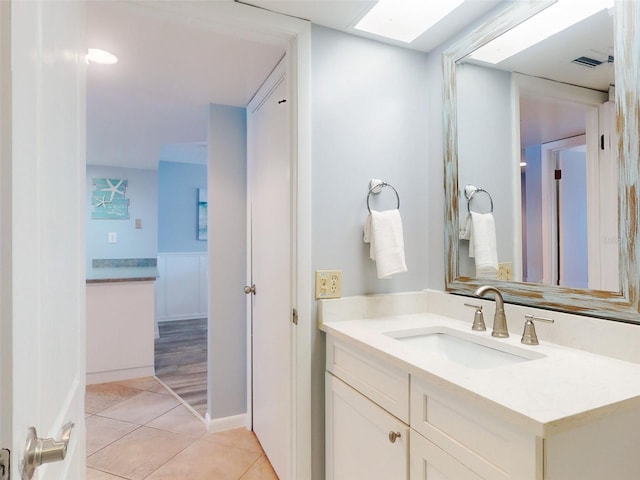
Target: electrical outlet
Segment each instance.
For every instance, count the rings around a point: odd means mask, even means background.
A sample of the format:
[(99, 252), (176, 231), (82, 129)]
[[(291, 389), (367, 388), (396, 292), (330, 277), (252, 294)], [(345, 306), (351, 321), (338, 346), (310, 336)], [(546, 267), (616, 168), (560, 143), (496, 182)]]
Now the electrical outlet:
[(505, 281), (512, 281), (512, 262), (503, 262), (499, 263), (497, 275), (497, 279)]
[(108, 243), (117, 243), (117, 232), (108, 232)]
[(316, 273), (316, 279), (315, 298), (317, 299), (340, 298), (342, 289), (342, 272), (338, 270), (318, 270)]

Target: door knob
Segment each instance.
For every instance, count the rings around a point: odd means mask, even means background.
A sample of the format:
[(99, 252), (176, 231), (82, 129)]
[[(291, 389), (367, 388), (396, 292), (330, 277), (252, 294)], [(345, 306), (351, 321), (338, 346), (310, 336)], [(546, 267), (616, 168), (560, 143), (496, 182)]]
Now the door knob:
[(63, 428), (63, 432), (60, 441), (56, 441), (51, 438), (43, 439), (38, 437), (35, 427), (29, 427), (25, 449), (24, 458), (24, 464), (22, 474), (22, 480), (29, 480), (33, 477), (35, 469), (42, 464), (55, 462), (64, 460), (74, 423), (69, 421)]
[(256, 293), (256, 289), (255, 284), (250, 285), (252, 286), (245, 286), (244, 288), (244, 292), (247, 294), (251, 294), (255, 295)]
[(391, 443), (395, 443), (397, 439), (401, 437), (401, 433), (399, 432), (390, 431), (388, 436)]

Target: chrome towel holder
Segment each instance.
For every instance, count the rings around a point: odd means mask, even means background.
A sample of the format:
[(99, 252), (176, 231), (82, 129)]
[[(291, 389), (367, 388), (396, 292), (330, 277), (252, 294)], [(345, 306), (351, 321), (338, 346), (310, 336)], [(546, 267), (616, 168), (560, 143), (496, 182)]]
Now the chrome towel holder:
[(371, 194), (378, 194), (382, 191), (384, 187), (390, 187), (394, 192), (396, 196), (397, 200), (397, 210), (400, 206), (400, 202), (399, 195), (396, 189), (390, 184), (381, 180), (377, 179), (372, 179), (369, 183), (369, 188), (367, 198), (367, 207), (369, 212), (371, 212), (370, 203), (369, 204)]
[(490, 213), (493, 213), (494, 207), (492, 198), (488, 191), (482, 188), (471, 185), (466, 185), (464, 189), (464, 194), (467, 200), (468, 213), (470, 213), (470, 203), (474, 196), (478, 193), (485, 193), (489, 197), (490, 203)]

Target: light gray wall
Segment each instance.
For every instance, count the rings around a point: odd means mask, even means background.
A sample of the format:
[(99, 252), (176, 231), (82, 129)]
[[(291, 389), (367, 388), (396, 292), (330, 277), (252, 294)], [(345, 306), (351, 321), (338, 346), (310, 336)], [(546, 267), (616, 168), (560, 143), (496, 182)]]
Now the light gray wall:
[[(483, 188), (489, 192), (494, 204), (498, 258), (499, 262), (514, 262), (514, 222), (513, 213), (515, 168), (520, 164), (512, 156), (511, 101), (511, 72), (469, 64), (459, 64), (456, 70), (458, 86), (457, 92), (458, 134), (459, 141), (458, 145), (459, 187), (461, 191), (468, 184)], [(468, 257), (469, 241), (460, 241), (459, 269), (462, 276), (475, 276), (475, 268), (474, 259)], [(482, 193), (474, 197), (470, 210), (485, 213), (489, 212), (490, 204), (488, 196)], [(467, 215), (467, 200), (461, 192), (459, 202), (461, 223)]]
[(443, 103), (441, 61), (441, 49), (437, 48), (427, 55), (426, 64), (427, 76), (424, 87), (427, 92), (427, 107), (428, 125), (427, 138), (428, 142), (427, 161), (427, 189), (428, 193), (427, 210), (427, 223), (428, 227), (427, 244), (427, 288), (439, 290), (444, 290), (444, 276), (446, 261), (444, 257), (444, 226), (445, 222), (444, 203), (444, 157), (442, 125), (443, 121)]
[(159, 213), (158, 224), (158, 251), (163, 253), (178, 252), (207, 252), (207, 241), (198, 240), (198, 201), (199, 189), (207, 187), (207, 168), (206, 164), (187, 163), (182, 161), (160, 161), (158, 165), (158, 209)]
[[(343, 270), (343, 296), (416, 290), (427, 287), (427, 130), (427, 92), (425, 54), (395, 47), (341, 33), (314, 25), (312, 33), (312, 136), (313, 268)], [(408, 271), (385, 281), (377, 279), (375, 264), (369, 257), (369, 245), (363, 242), (363, 227), (368, 213), (366, 203), (369, 180), (374, 177), (391, 183), (399, 191)], [(372, 196), (371, 205), (379, 210), (396, 207), (396, 197), (389, 188), (376, 197)]]
[(212, 419), (221, 418), (246, 413), (246, 297), (241, 287), (245, 284), (246, 274), (246, 109), (219, 105), (210, 105), (208, 142), (209, 148), (208, 172), (209, 216), (209, 302), (209, 393), (210, 397), (209, 414)]
[[(428, 163), (429, 103), (428, 65), (426, 54), (383, 44), (314, 25), (312, 29), (312, 234), (312, 269), (338, 269), (343, 271), (343, 296), (420, 290), (428, 287), (429, 271), (429, 242), (433, 229), (441, 233), (441, 225), (432, 226), (428, 221), (428, 208), (433, 196), (442, 196), (442, 186), (431, 195)], [(392, 184), (399, 192), (408, 272), (399, 274), (388, 280), (377, 280), (375, 264), (368, 257), (369, 245), (363, 242), (363, 226), (368, 213), (365, 205), (370, 178), (379, 178)], [(314, 331), (312, 342), (312, 443), (314, 479), (324, 479), (324, 335)], [(395, 207), (396, 200), (392, 191), (385, 189), (378, 198), (372, 199), (372, 207), (381, 210)], [(437, 263), (443, 262), (441, 252)]]
[(524, 219), (526, 232), (524, 236), (526, 243), (526, 276), (523, 281), (538, 283), (542, 283), (543, 277), (542, 222), (542, 206), (541, 191), (542, 175), (541, 148), (539, 144), (538, 146), (524, 148), (524, 158), (526, 165), (524, 178), (525, 198), (526, 203), (525, 208), (526, 214)]
[[(150, 170), (115, 167), (88, 165), (86, 176), (86, 265), (90, 270), (92, 259), (101, 258), (156, 258), (157, 252), (158, 212), (157, 208), (158, 184), (158, 170)], [(127, 180), (128, 184), (125, 191), (125, 197), (129, 199), (129, 219), (93, 219), (92, 214), (94, 207), (92, 201), (94, 186), (92, 182), (94, 178), (107, 178)], [(115, 232), (117, 236), (117, 243), (108, 243), (108, 232)], [(142, 229), (135, 229), (135, 219), (140, 219), (142, 223)]]

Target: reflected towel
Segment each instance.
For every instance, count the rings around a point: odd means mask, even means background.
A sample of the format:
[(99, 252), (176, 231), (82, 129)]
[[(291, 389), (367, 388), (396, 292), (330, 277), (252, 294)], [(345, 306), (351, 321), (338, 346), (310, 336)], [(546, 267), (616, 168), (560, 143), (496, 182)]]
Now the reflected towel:
[(464, 225), (463, 223), (460, 227), (459, 234), (459, 238), (465, 240), (470, 240), (471, 238), (472, 224), (471, 216), (469, 213), (465, 218)]
[(481, 213), (471, 212), (471, 224), (469, 252), (469, 256), (475, 259), (476, 273), (476, 278), (496, 278), (498, 269), (497, 242), (496, 243), (495, 221), (492, 213), (482, 214)]
[(370, 258), (376, 262), (377, 272), (378, 279), (388, 278), (395, 274), (407, 271), (405, 259), (404, 245), (402, 223), (399, 211), (398, 209), (379, 212), (372, 210), (365, 224), (364, 241), (370, 244)]

